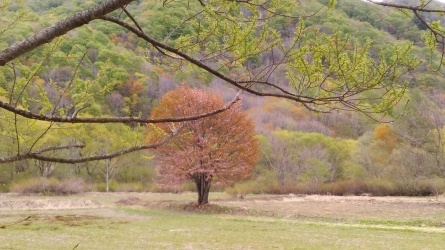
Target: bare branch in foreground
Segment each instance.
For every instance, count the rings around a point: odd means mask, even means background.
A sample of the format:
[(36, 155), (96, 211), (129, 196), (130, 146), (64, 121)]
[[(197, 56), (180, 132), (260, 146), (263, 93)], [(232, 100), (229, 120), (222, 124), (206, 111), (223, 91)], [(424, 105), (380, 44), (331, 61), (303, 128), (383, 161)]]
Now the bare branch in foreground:
[(239, 91), (235, 97), (223, 107), (219, 109), (204, 113), (190, 116), (174, 117), (169, 118), (153, 119), (137, 117), (120, 117), (98, 118), (89, 118), (67, 117), (62, 117), (43, 115), (38, 114), (15, 107), (14, 106), (0, 100), (0, 107), (20, 116), (31, 119), (45, 121), (63, 123), (134, 123), (132, 122), (147, 124), (151, 123), (180, 122), (190, 121), (199, 119), (217, 114), (229, 109), (237, 102), (240, 100), (241, 91)]
[(53, 150), (61, 149), (65, 149), (68, 147), (66, 146), (52, 147), (41, 149), (37, 151), (10, 157), (0, 157), (0, 163), (6, 163), (28, 159), (32, 159), (44, 161), (48, 162), (52, 162), (72, 164), (93, 161), (103, 160), (108, 159), (112, 159), (123, 155), (141, 150), (148, 149), (156, 148), (164, 144), (171, 138), (180, 132), (184, 126), (182, 125), (177, 129), (172, 132), (166, 136), (160, 141), (152, 144), (143, 145), (131, 147), (124, 150), (118, 151), (112, 153), (87, 157), (75, 158), (62, 158), (46, 156), (41, 154), (41, 153)]
[(40, 149), (34, 152), (36, 154), (40, 154), (46, 152), (60, 150), (64, 149), (77, 148), (83, 148), (86, 146), (83, 144), (76, 145), (78, 144), (74, 145), (66, 145), (56, 146)]
[(373, 0), (366, 0), (366, 1), (377, 5), (394, 8), (403, 9), (414, 11), (424, 12), (431, 13), (445, 13), (445, 10), (429, 9), (419, 6), (414, 6), (399, 4), (389, 2), (385, 2)]
[(33, 159), (32, 155), (38, 155), (46, 152), (66, 149), (77, 148), (82, 148), (86, 146), (82, 144), (78, 145), (77, 144), (75, 145), (65, 145), (55, 146), (44, 148), (42, 148), (33, 152), (29, 152), (20, 154), (20, 153), (14, 156), (8, 157), (0, 157), (0, 164), (2, 163), (6, 163), (18, 161), (28, 159)]

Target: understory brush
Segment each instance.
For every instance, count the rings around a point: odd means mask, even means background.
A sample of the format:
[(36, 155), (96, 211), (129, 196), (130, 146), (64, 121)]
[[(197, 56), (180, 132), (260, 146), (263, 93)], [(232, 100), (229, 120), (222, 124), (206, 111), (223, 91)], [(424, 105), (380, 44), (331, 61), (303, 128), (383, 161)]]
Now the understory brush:
[(298, 194), (309, 194), (332, 195), (361, 195), (384, 196), (424, 196), (439, 195), (445, 192), (445, 180), (440, 178), (434, 179), (406, 182), (401, 182), (394, 180), (373, 179), (367, 180), (360, 179), (342, 180), (326, 183), (319, 182), (315, 180), (311, 180), (306, 182), (290, 182), (280, 185), (277, 181), (260, 179), (250, 180), (236, 184), (226, 189), (226, 192), (236, 197), (242, 198), (247, 194), (257, 194), (261, 193), (270, 194), (287, 194), (291, 193)]
[(10, 189), (13, 192), (25, 194), (32, 194), (55, 195), (68, 195), (82, 193), (84, 192), (89, 188), (85, 182), (82, 178), (75, 178), (64, 180), (60, 180), (53, 178), (33, 178), (17, 183), (13, 184)]

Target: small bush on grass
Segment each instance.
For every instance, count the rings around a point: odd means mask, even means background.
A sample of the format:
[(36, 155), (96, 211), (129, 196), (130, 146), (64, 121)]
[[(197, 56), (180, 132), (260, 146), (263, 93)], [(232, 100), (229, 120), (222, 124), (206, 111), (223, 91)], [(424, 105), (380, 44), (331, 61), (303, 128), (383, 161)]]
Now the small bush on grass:
[(13, 184), (10, 191), (25, 194), (32, 194), (55, 195), (67, 195), (80, 193), (85, 192), (86, 186), (84, 180), (80, 178), (76, 178), (60, 181), (53, 178), (49, 179), (45, 178), (32, 178), (16, 184)]

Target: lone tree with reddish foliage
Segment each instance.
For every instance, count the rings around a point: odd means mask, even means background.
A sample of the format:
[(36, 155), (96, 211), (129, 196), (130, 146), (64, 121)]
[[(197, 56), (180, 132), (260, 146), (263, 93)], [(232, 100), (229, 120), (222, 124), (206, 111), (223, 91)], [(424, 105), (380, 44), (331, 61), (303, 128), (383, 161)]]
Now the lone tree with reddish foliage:
[[(253, 168), (258, 160), (259, 143), (255, 136), (254, 124), (240, 108), (238, 104), (231, 108), (214, 116), (186, 122), (180, 132), (159, 148), (153, 150), (160, 164), (159, 172), (162, 177), (162, 183), (168, 185), (175, 185), (187, 179), (191, 180), (196, 184), (198, 195), (198, 205), (207, 204), (212, 179), (226, 185), (250, 176)], [(153, 108), (151, 118), (162, 118), (198, 114), (221, 108), (226, 104), (220, 95), (198, 89), (186, 87), (178, 87), (164, 95), (157, 106)], [(158, 140), (178, 127), (178, 124), (152, 124), (148, 129), (150, 142)]]

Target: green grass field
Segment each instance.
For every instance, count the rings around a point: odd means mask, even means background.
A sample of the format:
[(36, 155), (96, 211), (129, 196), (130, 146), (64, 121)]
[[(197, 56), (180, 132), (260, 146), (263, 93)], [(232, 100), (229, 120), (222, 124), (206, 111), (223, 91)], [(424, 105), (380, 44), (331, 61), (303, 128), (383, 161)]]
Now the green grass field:
[[(322, 197), (315, 199), (307, 197), (293, 203), (273, 196), (254, 197), (243, 200), (234, 200), (224, 194), (212, 194), (216, 204), (204, 211), (198, 210), (180, 210), (190, 206), (189, 202), (194, 198), (193, 194), (164, 195), (160, 194), (103, 194), (93, 193), (78, 196), (62, 197), (52, 197), (9, 195), (0, 195), (0, 228), (0, 249), (241, 249), (445, 249), (445, 225), (440, 224), (445, 220), (445, 207), (443, 201), (423, 202), (408, 198), (404, 200), (405, 204), (400, 209), (408, 207), (413, 203), (425, 207), (432, 205), (430, 210), (419, 210), (418, 216), (402, 217), (398, 220), (389, 201), (377, 201), (387, 206), (388, 211), (384, 211), (384, 206), (376, 206), (382, 216), (377, 218), (371, 213), (362, 213), (359, 208), (360, 200), (350, 199), (350, 212), (338, 210), (327, 215), (323, 209), (330, 205), (336, 205), (339, 200), (327, 201)], [(127, 197), (137, 197), (138, 202), (130, 205), (120, 205), (115, 202)], [(299, 205), (308, 209), (297, 211)], [(285, 206), (287, 214), (279, 211)], [(272, 203), (276, 203), (277, 209), (273, 209)], [(347, 202), (338, 202), (348, 206)], [(79, 206), (67, 207), (74, 204)]]

